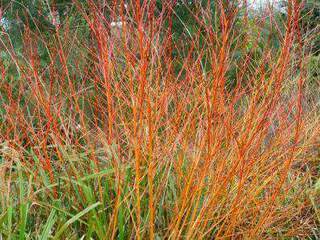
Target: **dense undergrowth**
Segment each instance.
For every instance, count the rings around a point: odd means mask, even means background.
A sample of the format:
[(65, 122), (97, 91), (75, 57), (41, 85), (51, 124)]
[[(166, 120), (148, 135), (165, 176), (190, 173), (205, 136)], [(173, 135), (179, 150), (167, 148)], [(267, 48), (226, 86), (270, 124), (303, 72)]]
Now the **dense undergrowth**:
[[(32, 18), (24, 25), (21, 35), (22, 48), (17, 48), (10, 32), (2, 28), (1, 37), (0, 128), (0, 238), (7, 239), (306, 239), (319, 239), (320, 210), (319, 149), (320, 141), (318, 55), (309, 51), (314, 36), (301, 29), (301, 1), (290, 1), (286, 15), (278, 16), (270, 8), (257, 15), (238, 5), (218, 0), (185, 8), (189, 16), (182, 19), (171, 3), (160, 5), (154, 1), (108, 4), (108, 16), (94, 1), (88, 0), (85, 5), (80, 1), (72, 1), (76, 14), (67, 18), (48, 33), (43, 33)], [(122, 25), (110, 25), (116, 18)]]

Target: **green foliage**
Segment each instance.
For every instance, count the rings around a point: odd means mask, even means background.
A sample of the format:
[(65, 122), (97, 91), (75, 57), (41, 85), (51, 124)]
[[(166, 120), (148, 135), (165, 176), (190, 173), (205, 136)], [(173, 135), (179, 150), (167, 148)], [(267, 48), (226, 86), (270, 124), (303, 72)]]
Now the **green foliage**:
[[(320, 20), (320, 2), (317, 0), (301, 0), (299, 1), (302, 7), (300, 14), (301, 14), (300, 22), (300, 26), (304, 35), (307, 37), (311, 35), (316, 37), (314, 39), (310, 39), (311, 49), (311, 50), (313, 54), (318, 55), (320, 51), (320, 24), (319, 26)], [(288, 6), (288, 2), (289, 1), (286, 0), (282, 1), (281, 6), (287, 8)]]
[(304, 7), (301, 14), (302, 15), (301, 22), (302, 27), (305, 33), (306, 34), (310, 34), (308, 33), (313, 32), (312, 35), (316, 34), (316, 35), (315, 39), (311, 39), (312, 43), (311, 50), (315, 55), (319, 55), (320, 51), (320, 2), (316, 0), (308, 0), (304, 2)]

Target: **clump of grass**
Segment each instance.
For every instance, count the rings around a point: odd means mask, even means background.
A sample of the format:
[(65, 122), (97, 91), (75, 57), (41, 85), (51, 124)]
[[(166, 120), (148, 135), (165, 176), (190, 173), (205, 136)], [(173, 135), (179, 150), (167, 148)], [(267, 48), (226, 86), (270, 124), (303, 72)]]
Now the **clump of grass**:
[[(250, 16), (241, 7), (219, 1), (210, 5), (196, 4), (189, 12), (195, 24), (190, 28), (182, 22), (184, 28), (176, 39), (172, 22), (181, 20), (172, 3), (158, 8), (154, 1), (138, 1), (124, 7), (124, 3), (110, 5), (111, 16), (117, 16), (124, 23), (119, 27), (111, 26), (112, 19), (107, 19), (98, 5), (89, 0), (90, 12), (75, 0), (74, 6), (86, 24), (83, 30), (72, 26), (73, 22), (68, 21), (56, 27), (49, 37), (32, 30), (26, 25), (23, 34), (24, 48), (21, 56), (8, 46), (11, 58), (10, 64), (16, 71), (8, 72), (9, 66), (4, 66), (1, 88), (0, 136), (1, 142), (1, 197), (0, 232), (4, 238), (77, 239), (230, 239), (284, 238), (316, 236), (319, 224), (318, 194), (319, 170), (317, 166), (319, 162), (319, 105), (314, 100), (311, 107), (306, 109), (305, 90), (309, 72), (305, 66), (309, 55), (303, 51), (308, 44), (301, 37), (299, 26), (300, 2), (295, 0), (289, 5), (287, 18), (276, 22), (271, 11), (260, 17)], [(39, 44), (44, 47), (47, 62), (40, 62)], [(272, 32), (274, 39), (270, 39), (267, 31)], [(271, 27), (277, 22), (277, 30)]]

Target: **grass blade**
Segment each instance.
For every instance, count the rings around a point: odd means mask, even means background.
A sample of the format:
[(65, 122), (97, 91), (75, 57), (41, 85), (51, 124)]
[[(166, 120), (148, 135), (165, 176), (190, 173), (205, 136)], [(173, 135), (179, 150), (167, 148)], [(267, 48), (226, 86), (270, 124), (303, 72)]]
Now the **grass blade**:
[(102, 203), (98, 202), (96, 203), (91, 205), (85, 209), (74, 216), (65, 223), (57, 232), (53, 239), (55, 240), (59, 238), (62, 234), (68, 227), (70, 225), (75, 222), (83, 216), (101, 204)]
[(44, 229), (40, 237), (40, 240), (45, 240), (49, 238), (50, 232), (56, 220), (56, 210), (54, 209), (52, 209), (49, 216), (47, 221), (44, 227)]

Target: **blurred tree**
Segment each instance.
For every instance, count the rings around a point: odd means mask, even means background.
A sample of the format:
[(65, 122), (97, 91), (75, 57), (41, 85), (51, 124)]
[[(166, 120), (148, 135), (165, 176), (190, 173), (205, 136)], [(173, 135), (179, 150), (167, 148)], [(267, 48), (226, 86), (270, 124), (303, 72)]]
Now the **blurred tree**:
[(306, 0), (303, 5), (302, 16), (301, 23), (303, 30), (306, 34), (310, 33), (315, 36), (316, 36), (314, 40), (313, 38), (311, 49), (314, 55), (319, 55), (320, 49), (320, 1), (318, 0)]
[[(50, 31), (53, 30), (69, 17), (71, 13), (76, 13), (75, 8), (72, 0), (22, 0), (18, 1), (12, 0), (0, 0), (0, 7), (2, 14), (2, 18), (7, 21), (11, 29), (20, 28), (20, 29), (27, 25), (32, 29), (36, 29), (42, 32)], [(80, 4), (84, 4), (88, 1), (83, 0), (79, 0)]]
[[(310, 39), (309, 43), (311, 44), (311, 49), (310, 49), (314, 55), (319, 55), (320, 49), (320, 1), (318, 0), (299, 0), (301, 4), (302, 7), (301, 12), (300, 25), (302, 29), (302, 31), (305, 37), (312, 36), (315, 38)], [(280, 3), (283, 8), (287, 8), (288, 4), (288, 0), (284, 0)], [(284, 15), (287, 13), (283, 13)]]

